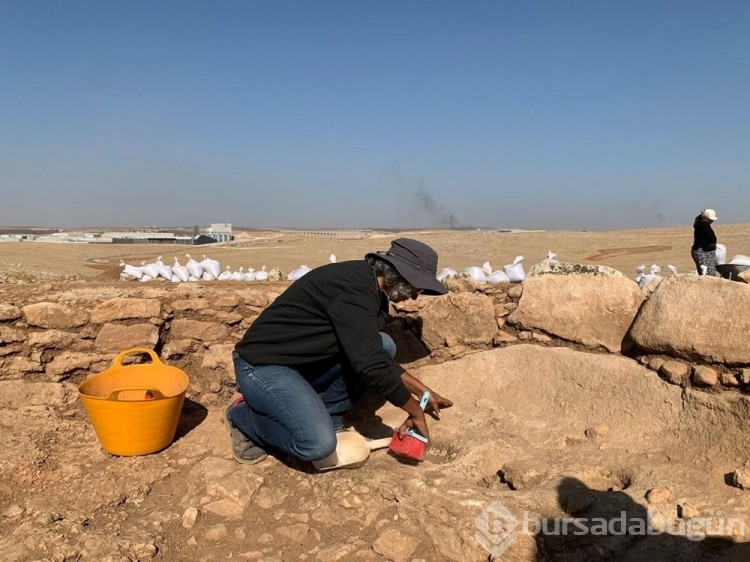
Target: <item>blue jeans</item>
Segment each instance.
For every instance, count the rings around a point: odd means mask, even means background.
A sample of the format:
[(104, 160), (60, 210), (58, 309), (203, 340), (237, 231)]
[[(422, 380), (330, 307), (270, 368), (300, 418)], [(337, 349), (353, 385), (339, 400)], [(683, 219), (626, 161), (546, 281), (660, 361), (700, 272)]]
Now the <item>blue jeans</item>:
[[(343, 417), (367, 389), (365, 384), (355, 375), (338, 364), (309, 380), (302, 376), (299, 371), (291, 367), (278, 365), (252, 366), (235, 353), (233, 357), (237, 386), (246, 401), (231, 412), (231, 422), (254, 443), (264, 448), (276, 449), (301, 460), (310, 461), (325, 458), (336, 449), (336, 431), (342, 427)], [(396, 346), (390, 335), (380, 332), (384, 348), (393, 359), (396, 354)]]

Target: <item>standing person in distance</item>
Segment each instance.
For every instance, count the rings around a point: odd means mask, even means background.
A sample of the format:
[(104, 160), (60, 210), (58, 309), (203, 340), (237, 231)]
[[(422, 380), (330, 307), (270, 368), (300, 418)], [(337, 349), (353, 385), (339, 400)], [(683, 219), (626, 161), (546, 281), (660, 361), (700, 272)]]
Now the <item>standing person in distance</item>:
[(399, 434), (412, 427), (429, 439), (425, 416), (418, 401), (426, 390), (431, 394), (425, 411), (437, 418), (441, 409), (453, 405), (395, 363), (396, 346), (391, 337), (381, 331), (389, 309), (389, 303), (415, 299), (420, 295), (442, 295), (448, 291), (436, 277), (438, 254), (427, 245), (416, 240), (400, 238), (393, 241), (388, 252), (369, 253), (361, 260), (331, 263), (312, 270), (293, 283), (262, 312), (235, 347), (234, 363), (237, 386), (242, 395), (225, 410), (225, 421), (232, 437), (233, 455), (238, 462), (251, 463), (262, 461), (269, 450), (280, 451), (302, 461), (316, 461), (330, 456), (337, 446), (336, 432), (343, 429), (343, 417), (366, 389), (370, 388), (406, 414), (408, 419), (399, 427)]
[[(715, 276), (717, 263), (716, 258), (716, 248), (717, 238), (711, 226), (711, 224), (718, 218), (714, 209), (705, 209), (694, 219), (694, 242), (691, 249), (691, 256), (696, 265), (697, 271), (699, 275)], [(702, 266), (706, 266), (704, 271)]]

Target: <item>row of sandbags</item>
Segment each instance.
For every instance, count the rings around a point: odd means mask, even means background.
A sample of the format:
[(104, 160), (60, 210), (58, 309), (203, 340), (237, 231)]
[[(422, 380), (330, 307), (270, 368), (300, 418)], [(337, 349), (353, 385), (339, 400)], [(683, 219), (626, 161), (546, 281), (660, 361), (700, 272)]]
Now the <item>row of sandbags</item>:
[[(486, 283), (494, 285), (501, 283), (514, 282), (522, 282), (525, 278), (525, 273), (522, 262), (524, 257), (519, 255), (514, 259), (513, 263), (503, 266), (502, 269), (494, 270), (488, 260), (481, 267), (475, 266), (466, 267), (461, 275), (465, 275), (477, 282)], [(447, 278), (461, 276), (456, 270), (449, 268), (444, 268), (437, 276), (441, 281)], [(542, 263), (554, 264), (558, 262), (554, 253), (549, 251), (547, 257)]]
[(173, 282), (188, 282), (217, 280), (222, 281), (228, 280), (239, 281), (263, 281), (268, 279), (268, 273), (264, 265), (259, 272), (250, 267), (246, 272), (241, 266), (238, 271), (231, 271), (228, 265), (222, 272), (220, 262), (204, 256), (200, 262), (192, 258), (189, 253), (185, 256), (189, 259), (185, 265), (181, 265), (176, 256), (173, 265), (168, 265), (163, 262), (162, 256), (158, 256), (155, 262), (151, 263), (142, 262), (140, 266), (128, 264), (121, 260), (120, 265), (123, 269), (120, 277), (127, 280), (132, 279), (144, 282), (158, 279), (162, 279)]
[[(200, 262), (192, 258), (190, 254), (185, 254), (189, 261), (182, 266), (176, 256), (172, 266), (164, 264), (162, 256), (158, 256), (155, 262), (149, 263), (142, 262), (140, 266), (128, 264), (121, 260), (120, 265), (123, 269), (121, 276), (124, 280), (130, 280), (149, 281), (159, 279), (175, 282), (216, 281), (264, 281), (270, 279), (265, 264), (259, 272), (250, 267), (245, 271), (242, 266), (236, 271), (232, 271), (228, 265), (222, 272), (220, 262), (204, 256)], [(287, 279), (293, 281), (300, 278), (312, 269), (306, 265), (302, 265), (287, 275)], [(336, 256), (332, 253), (329, 259), (332, 263), (336, 261)]]

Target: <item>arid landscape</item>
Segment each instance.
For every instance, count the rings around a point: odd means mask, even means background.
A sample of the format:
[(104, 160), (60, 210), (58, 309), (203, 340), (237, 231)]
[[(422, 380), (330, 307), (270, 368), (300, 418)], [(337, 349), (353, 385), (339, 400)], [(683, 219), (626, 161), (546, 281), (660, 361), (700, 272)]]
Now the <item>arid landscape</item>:
[[(660, 293), (614, 277), (582, 279), (580, 286), (592, 289), (592, 308), (580, 314), (561, 301), (562, 315), (541, 328), (532, 327), (533, 303), (521, 306), (518, 298), (535, 298), (556, 317), (550, 286), (515, 284), (492, 287), (455, 282), (446, 297), (418, 299), (394, 311), (403, 361), (410, 371), (456, 403), (430, 426), (434, 439), (423, 464), (402, 463), (380, 450), (358, 469), (322, 472), (275, 456), (255, 466), (234, 463), (221, 416), (234, 391), (230, 359), (232, 344), (255, 317), (289, 282), (140, 283), (120, 280), (120, 259), (135, 265), (162, 255), (165, 263), (206, 255), (229, 267), (292, 269), (363, 257), (366, 252), (387, 249), (391, 239), (406, 235), (430, 243), (440, 254), (439, 266), (461, 270), (488, 261), (498, 270), (521, 254), (526, 271), (553, 252), (561, 262), (613, 268), (633, 280), (637, 265), (674, 265), (680, 274), (691, 272), (692, 229), (688, 227), (611, 232), (519, 232), (431, 230), (376, 233), (369, 238), (353, 240), (307, 238), (279, 231), (237, 230), (234, 242), (207, 246), (0, 243), (0, 561), (91, 562), (257, 560), (430, 562), (435, 561), (750, 560), (750, 471), (746, 425), (750, 418), (750, 363), (742, 350), (749, 286), (724, 280), (705, 280), (723, 307), (710, 318), (728, 345), (700, 343), (649, 348), (647, 327), (632, 347), (618, 344), (644, 298)], [(102, 451), (78, 396), (77, 384), (106, 368), (116, 353), (135, 342), (156, 350), (164, 361), (183, 369), (191, 379), (175, 441), (163, 451), (146, 456), (118, 457)], [(636, 537), (611, 531), (603, 536), (559, 536), (552, 532), (514, 535), (500, 505), (527, 524), (555, 518), (644, 518), (648, 512), (666, 521), (741, 520), (747, 524), (699, 541), (675, 532)], [(383, 437), (403, 417), (400, 411), (369, 396), (350, 417), (349, 426), (369, 437)], [(750, 255), (750, 225), (714, 225), (728, 255)], [(708, 301), (697, 300), (694, 279), (674, 279), (690, 307), (675, 319), (678, 333), (697, 323), (690, 316)], [(572, 326), (590, 312), (596, 326), (578, 338), (565, 336), (566, 313)], [(510, 538), (507, 550), (489, 553)], [(571, 301), (587, 298), (570, 290)]]
[[(526, 269), (546, 258), (548, 250), (554, 252), (560, 261), (604, 265), (614, 268), (632, 278), (638, 265), (656, 264), (665, 269), (668, 264), (675, 265), (680, 273), (687, 273), (695, 268), (690, 256), (692, 241), (692, 226), (676, 228), (591, 232), (555, 231), (501, 232), (489, 230), (425, 230), (406, 232), (379, 232), (369, 238), (354, 240), (307, 238), (278, 231), (235, 230), (235, 242), (195, 247), (168, 245), (51, 244), (17, 243), (0, 244), (0, 275), (13, 275), (19, 278), (42, 279), (68, 276), (77, 280), (106, 281), (118, 279), (120, 258), (137, 266), (141, 261), (152, 262), (160, 254), (169, 266), (177, 256), (184, 265), (185, 254), (192, 252), (199, 261), (204, 254), (234, 269), (252, 267), (256, 269), (278, 267), (288, 273), (303, 264), (313, 267), (328, 263), (330, 254), (335, 254), (338, 260), (358, 259), (368, 252), (387, 249), (390, 240), (399, 236), (415, 237), (431, 245), (440, 253), (439, 268), (448, 267), (461, 271), (466, 267), (490, 262), (494, 270), (513, 262), (516, 256), (523, 255)], [(750, 255), (750, 224), (717, 225), (715, 227), (719, 241), (727, 247), (728, 258), (736, 254)]]

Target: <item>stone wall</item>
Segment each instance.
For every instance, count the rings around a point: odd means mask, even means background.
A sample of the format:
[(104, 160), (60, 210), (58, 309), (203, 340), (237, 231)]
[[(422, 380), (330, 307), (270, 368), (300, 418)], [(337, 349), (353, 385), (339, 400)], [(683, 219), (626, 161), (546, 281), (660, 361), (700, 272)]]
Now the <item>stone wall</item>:
[[(479, 285), (467, 278), (448, 280), (449, 294), (442, 297), (423, 297), (394, 306), (393, 321), (386, 327), (399, 344), (398, 361), (416, 366), (448, 360), (475, 351), (524, 341), (549, 346), (575, 346), (595, 352), (626, 354), (648, 366), (670, 383), (710, 388), (748, 389), (750, 382), (750, 357), (743, 344), (750, 316), (750, 286), (717, 279), (674, 279), (640, 290), (635, 283), (620, 276), (576, 271), (530, 276), (523, 284)], [(0, 380), (63, 381), (78, 382), (109, 367), (119, 352), (136, 346), (155, 350), (164, 362), (184, 370), (192, 380), (188, 394), (207, 404), (233, 391), (234, 377), (231, 356), (233, 347), (260, 312), (282, 292), (289, 282), (247, 284), (235, 282), (216, 284), (125, 283), (117, 282), (109, 284), (75, 283), (0, 286)]]

